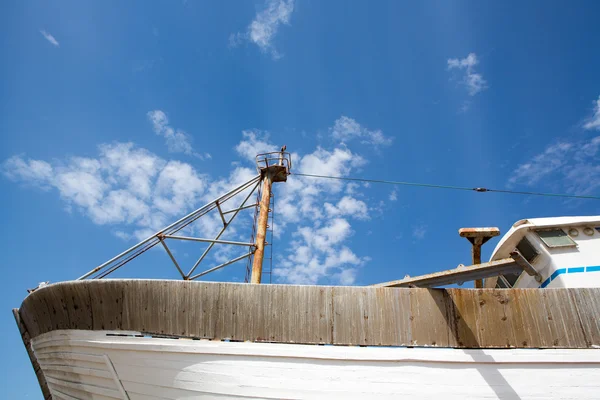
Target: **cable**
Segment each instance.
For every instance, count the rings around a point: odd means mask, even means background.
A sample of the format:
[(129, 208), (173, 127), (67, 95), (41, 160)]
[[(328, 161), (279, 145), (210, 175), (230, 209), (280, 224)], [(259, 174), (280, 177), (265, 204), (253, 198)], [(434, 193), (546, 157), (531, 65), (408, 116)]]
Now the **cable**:
[(370, 179), (362, 178), (340, 177), (298, 173), (290, 173), (291, 175), (338, 180), (363, 182), (372, 183), (378, 183), (396, 185), (434, 188), (443, 189), (482, 192), (491, 192), (513, 194), (537, 196), (558, 197), (567, 198), (600, 200), (599, 196), (572, 195), (566, 194), (548, 193), (534, 192), (493, 189), (478, 187), (474, 188), (455, 186), (408, 182)]

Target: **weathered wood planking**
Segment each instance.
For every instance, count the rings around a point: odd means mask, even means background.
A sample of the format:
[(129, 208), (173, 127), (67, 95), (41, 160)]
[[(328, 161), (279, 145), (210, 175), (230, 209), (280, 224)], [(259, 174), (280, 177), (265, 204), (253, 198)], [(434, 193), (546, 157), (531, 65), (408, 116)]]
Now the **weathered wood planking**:
[(20, 310), (20, 316), (31, 337), (57, 329), (108, 330), (138, 331), (150, 334), (200, 338), (292, 343), (386, 346), (426, 346), (468, 348), (592, 348), (600, 345), (600, 289), (443, 289), (264, 285), (154, 280), (95, 280), (66, 282), (50, 285), (36, 291), (25, 299)]

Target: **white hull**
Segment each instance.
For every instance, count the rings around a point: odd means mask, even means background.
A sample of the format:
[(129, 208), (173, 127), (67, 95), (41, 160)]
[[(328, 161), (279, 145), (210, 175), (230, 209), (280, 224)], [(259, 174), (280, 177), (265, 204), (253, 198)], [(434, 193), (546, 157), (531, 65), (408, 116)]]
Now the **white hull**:
[(357, 347), (228, 342), (107, 335), (107, 331), (62, 330), (44, 333), (31, 341), (54, 399), (183, 399), (206, 398), (332, 398), (489, 399), (598, 399), (600, 395), (600, 350), (545, 350), (523, 349), (473, 350), (426, 348)]

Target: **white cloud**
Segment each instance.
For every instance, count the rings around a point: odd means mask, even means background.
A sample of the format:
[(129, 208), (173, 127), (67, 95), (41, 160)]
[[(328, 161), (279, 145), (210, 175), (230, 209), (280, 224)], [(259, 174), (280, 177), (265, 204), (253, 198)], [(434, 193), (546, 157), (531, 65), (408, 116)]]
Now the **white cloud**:
[(360, 187), (360, 184), (352, 182), (350, 182), (346, 184), (346, 187), (345, 192), (349, 195), (355, 194)]
[(133, 143), (115, 143), (108, 145), (104, 144), (99, 146), (102, 165), (105, 171), (110, 174), (110, 179), (114, 180), (123, 185), (135, 195), (143, 198), (147, 198), (151, 195), (152, 187), (152, 180), (160, 170), (164, 167), (165, 161), (157, 156), (144, 149), (135, 148)]
[(381, 130), (369, 130), (361, 125), (353, 119), (346, 116), (342, 116), (334, 122), (334, 126), (330, 130), (332, 138), (344, 142), (357, 138), (361, 139), (361, 143), (371, 145), (375, 147), (384, 146), (389, 146), (393, 142), (392, 138), (384, 136)]
[(165, 225), (166, 215), (178, 215), (190, 209), (204, 192), (206, 185), (205, 178), (199, 175), (191, 165), (175, 161), (166, 161), (144, 149), (136, 148), (132, 143), (115, 143), (99, 145), (99, 156), (95, 158), (74, 157), (61, 161), (48, 162), (39, 160), (26, 159), (22, 156), (11, 157), (2, 164), (2, 171), (9, 179), (37, 186), (46, 189), (55, 188), (70, 209), (74, 207), (97, 224), (129, 224), (135, 227), (158, 230)]
[(290, 18), (294, 8), (294, 0), (267, 0), (265, 9), (257, 13), (254, 20), (250, 24), (245, 33), (232, 34), (229, 39), (230, 46), (234, 47), (245, 41), (251, 42), (255, 44), (264, 52), (270, 52), (274, 59), (278, 59), (282, 56), (275, 48), (273, 42), (274, 38), (282, 24), (289, 24)]
[(208, 153), (201, 154), (194, 151), (191, 144), (192, 138), (182, 130), (176, 129), (169, 125), (169, 121), (166, 113), (160, 110), (154, 110), (147, 113), (148, 118), (153, 125), (153, 128), (156, 134), (164, 137), (167, 145), (168, 151), (174, 153), (183, 153), (189, 155), (193, 155), (201, 159), (209, 159), (213, 157)]
[(365, 202), (356, 199), (350, 196), (343, 196), (336, 205), (326, 202), (324, 205), (325, 210), (329, 216), (349, 216), (361, 220), (365, 220), (369, 219), (368, 208)]
[(529, 161), (518, 166), (514, 171), (512, 176), (509, 180), (509, 183), (525, 182), (529, 185), (534, 185), (543, 178), (561, 168), (568, 162), (573, 144), (568, 142), (561, 142), (549, 146), (541, 153), (535, 156)]
[(165, 113), (160, 110), (149, 111), (147, 115), (153, 125), (155, 133), (162, 136), (166, 139), (167, 146), (170, 152), (181, 152), (187, 154), (192, 154), (192, 147), (188, 135), (182, 131), (173, 129), (172, 127), (168, 125), (168, 119)]
[[(48, 190), (57, 190), (68, 209), (86, 216), (94, 223), (109, 226), (113, 235), (124, 240), (145, 239), (182, 215), (256, 176), (254, 158), (257, 153), (276, 150), (280, 147), (270, 143), (267, 132), (249, 130), (243, 132), (242, 141), (234, 148), (244, 164), (237, 162), (227, 176), (211, 177), (198, 171), (189, 163), (164, 159), (131, 143), (102, 144), (96, 157), (76, 157), (50, 161), (29, 159), (22, 155), (11, 157), (1, 165), (0, 171), (11, 180)], [(277, 184), (274, 191), (275, 211), (274, 236), (280, 240), (283, 232), (288, 232), (287, 238), (292, 238), (291, 245), (282, 246), (276, 255), (279, 259), (273, 275), (279, 282), (353, 284), (360, 268), (369, 258), (356, 255), (348, 246), (353, 233), (351, 221), (369, 219), (368, 199), (363, 195), (364, 186), (354, 183), (297, 176), (292, 175), (285, 184)], [(328, 149), (318, 147), (308, 154), (293, 154), (295, 172), (337, 176), (347, 176), (365, 165), (367, 160), (343, 146)], [(224, 226), (216, 211), (197, 220), (185, 233), (194, 236), (211, 237)], [(249, 210), (243, 213), (225, 233), (224, 239), (246, 241), (250, 236), (253, 212)], [(223, 247), (216, 250), (211, 256), (213, 261), (220, 263), (237, 256), (236, 248)], [(167, 117), (163, 112), (154, 112), (148, 116), (160, 132), (169, 126)], [(224, 210), (236, 208), (241, 197), (223, 205)]]
[(56, 187), (64, 199), (73, 204), (89, 211), (91, 217), (98, 223), (105, 222), (96, 218), (102, 214), (97, 208), (101, 206), (100, 202), (104, 197), (106, 192), (109, 188), (109, 184), (105, 182), (101, 175), (101, 165), (97, 159), (78, 158), (72, 158), (66, 166), (60, 166), (56, 168), (56, 173), (48, 183)]
[(459, 113), (465, 113), (470, 109), (471, 103), (470, 101), (464, 101), (461, 106), (459, 110)]
[(350, 225), (345, 219), (335, 218), (322, 227), (301, 227), (293, 234), (300, 239), (292, 242), (293, 250), (290, 251), (287, 257), (280, 260), (278, 268), (274, 270), (275, 276), (288, 282), (298, 284), (316, 284), (328, 278), (342, 284), (349, 285), (355, 282), (358, 267), (364, 264), (366, 260), (358, 257), (346, 246), (341, 245), (352, 233)]
[(351, 285), (355, 283), (357, 271), (355, 268), (347, 268), (343, 270), (338, 274), (337, 275), (337, 280), (338, 278), (340, 284), (343, 285)]
[(4, 174), (10, 179), (16, 181), (22, 180), (24, 182), (38, 186), (42, 188), (47, 188), (47, 183), (53, 174), (53, 169), (51, 165), (45, 161), (35, 160), (25, 160), (20, 156), (13, 156), (5, 161), (3, 165)]
[(58, 41), (56, 40), (54, 36), (44, 30), (40, 30), (40, 32), (46, 40), (56, 47), (59, 47), (60, 45)]
[(331, 220), (324, 226), (316, 230), (307, 226), (299, 228), (297, 232), (304, 240), (304, 242), (315, 248), (325, 251), (329, 249), (334, 245), (338, 244), (348, 238), (352, 232), (351, 226), (346, 219), (340, 218), (335, 218)]
[(92, 220), (101, 224), (124, 223), (131, 223), (138, 220), (142, 217), (150, 212), (150, 207), (142, 200), (133, 196), (126, 190), (117, 190), (108, 191), (106, 197), (95, 199), (96, 201), (88, 206), (88, 211), (91, 215)]
[[(211, 201), (238, 186), (239, 186), (255, 177), (258, 173), (256, 169), (238, 166), (232, 170), (228, 177), (218, 178), (213, 181), (209, 186), (203, 198), (207, 202)], [(241, 193), (247, 193), (246, 191)]]
[(266, 132), (258, 130), (244, 130), (242, 133), (243, 139), (235, 148), (238, 154), (242, 156), (246, 159), (252, 162), (255, 162), (256, 156), (263, 153), (274, 152), (279, 150), (276, 146), (268, 142), (269, 138), (269, 134)]
[(563, 141), (550, 145), (541, 153), (536, 155), (526, 162), (516, 167), (508, 181), (508, 187), (518, 185), (546, 187), (554, 191), (583, 195), (594, 193), (600, 188), (600, 166), (598, 160), (600, 145), (600, 135), (596, 137), (580, 141)]
[[(313, 220), (320, 220), (326, 216), (324, 202), (339, 201), (347, 184), (337, 180), (329, 180), (292, 175), (286, 184), (279, 188), (275, 199), (278, 218), (278, 226), (280, 230), (284, 230), (288, 223), (298, 223), (304, 219)], [(366, 161), (363, 157), (350, 151), (346, 148), (336, 148), (332, 150), (327, 150), (319, 147), (313, 152), (304, 156), (292, 154), (294, 162), (294, 171), (301, 173), (334, 176), (347, 176), (351, 171), (364, 165)], [(355, 185), (351, 185), (350, 190), (356, 192)], [(348, 192), (348, 196), (352, 197)]]
[[(125, 241), (127, 241), (131, 239), (131, 235), (126, 232), (118, 230), (116, 231), (114, 231), (113, 234), (117, 237)], [(152, 234), (151, 232), (150, 234)]]
[[(280, 254), (280, 259), (274, 271), (274, 276), (279, 282), (300, 283), (319, 283), (323, 282), (349, 284), (353, 283), (360, 267), (365, 262), (365, 258), (357, 257), (345, 244), (352, 234), (351, 224), (345, 217), (360, 219), (368, 219), (368, 207), (365, 202), (356, 198), (360, 193), (361, 186), (357, 184), (298, 176), (293, 172), (334, 176), (346, 176), (365, 165), (367, 161), (361, 156), (344, 147), (329, 149), (318, 147), (312, 152), (304, 155), (292, 154), (294, 167), (291, 176), (285, 184), (277, 184), (275, 191), (275, 238), (281, 238), (283, 232), (293, 232), (294, 239), (287, 253)], [(257, 153), (277, 150), (279, 146), (269, 143), (267, 132), (255, 131), (245, 131), (243, 141), (235, 148), (239, 154), (254, 165), (254, 160)]]
[(192, 208), (199, 196), (203, 193), (206, 186), (206, 180), (198, 174), (191, 165), (177, 161), (169, 161), (160, 173), (155, 183), (154, 198), (154, 207), (167, 215), (180, 215), (182, 210), (187, 210)]
[(413, 228), (413, 230), (412, 234), (415, 239), (420, 240), (424, 239), (425, 236), (427, 232), (427, 226), (423, 225), (418, 225)]
[(397, 191), (398, 190), (394, 189), (390, 192), (389, 196), (389, 200), (392, 201), (397, 201)]
[(596, 130), (600, 130), (600, 96), (599, 96), (595, 103), (594, 109), (594, 113), (592, 117), (588, 119), (584, 126), (585, 129), (590, 130), (594, 129)]
[[(323, 175), (339, 177), (347, 176), (353, 168), (361, 167), (366, 164), (366, 160), (361, 156), (352, 152), (346, 148), (336, 148), (332, 151), (325, 150), (319, 146), (314, 152), (302, 157), (297, 168), (301, 173)], [(334, 181), (329, 181), (328, 184), (335, 185)]]
[(465, 58), (461, 59), (455, 58), (447, 60), (447, 65), (449, 70), (456, 69), (465, 71), (462, 83), (466, 86), (470, 96), (473, 96), (487, 88), (487, 83), (481, 74), (475, 71), (475, 67), (479, 62), (479, 61), (475, 53), (471, 53)]

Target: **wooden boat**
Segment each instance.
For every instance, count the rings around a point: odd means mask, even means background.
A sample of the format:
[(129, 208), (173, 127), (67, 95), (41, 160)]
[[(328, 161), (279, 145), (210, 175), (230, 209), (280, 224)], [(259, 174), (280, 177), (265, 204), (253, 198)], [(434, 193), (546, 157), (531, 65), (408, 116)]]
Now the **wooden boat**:
[[(175, 236), (176, 231), (212, 208), (223, 216), (238, 213), (246, 203), (228, 213), (220, 208), (235, 190), (187, 216), (91, 271), (79, 280), (46, 285), (31, 292), (14, 314), (45, 398), (65, 399), (346, 398), (545, 399), (597, 399), (600, 392), (600, 217), (562, 217), (518, 221), (502, 239), (488, 262), (366, 287), (304, 286), (198, 282), (193, 279), (204, 274), (183, 273), (165, 242), (169, 239), (194, 240), (264, 249), (264, 231), (257, 230), (257, 243), (243, 243)], [(101, 279), (133, 256), (160, 242), (185, 280), (123, 280)], [(278, 153), (275, 174), (266, 163), (260, 175), (240, 188), (237, 194), (262, 183), (261, 204), (256, 220), (267, 227), (270, 185), (279, 179), (283, 156)], [(485, 228), (460, 231), (474, 244), (474, 262), (478, 247), (495, 231)], [(440, 285), (485, 278), (484, 289), (434, 289)], [(206, 272), (229, 265), (225, 263)]]

